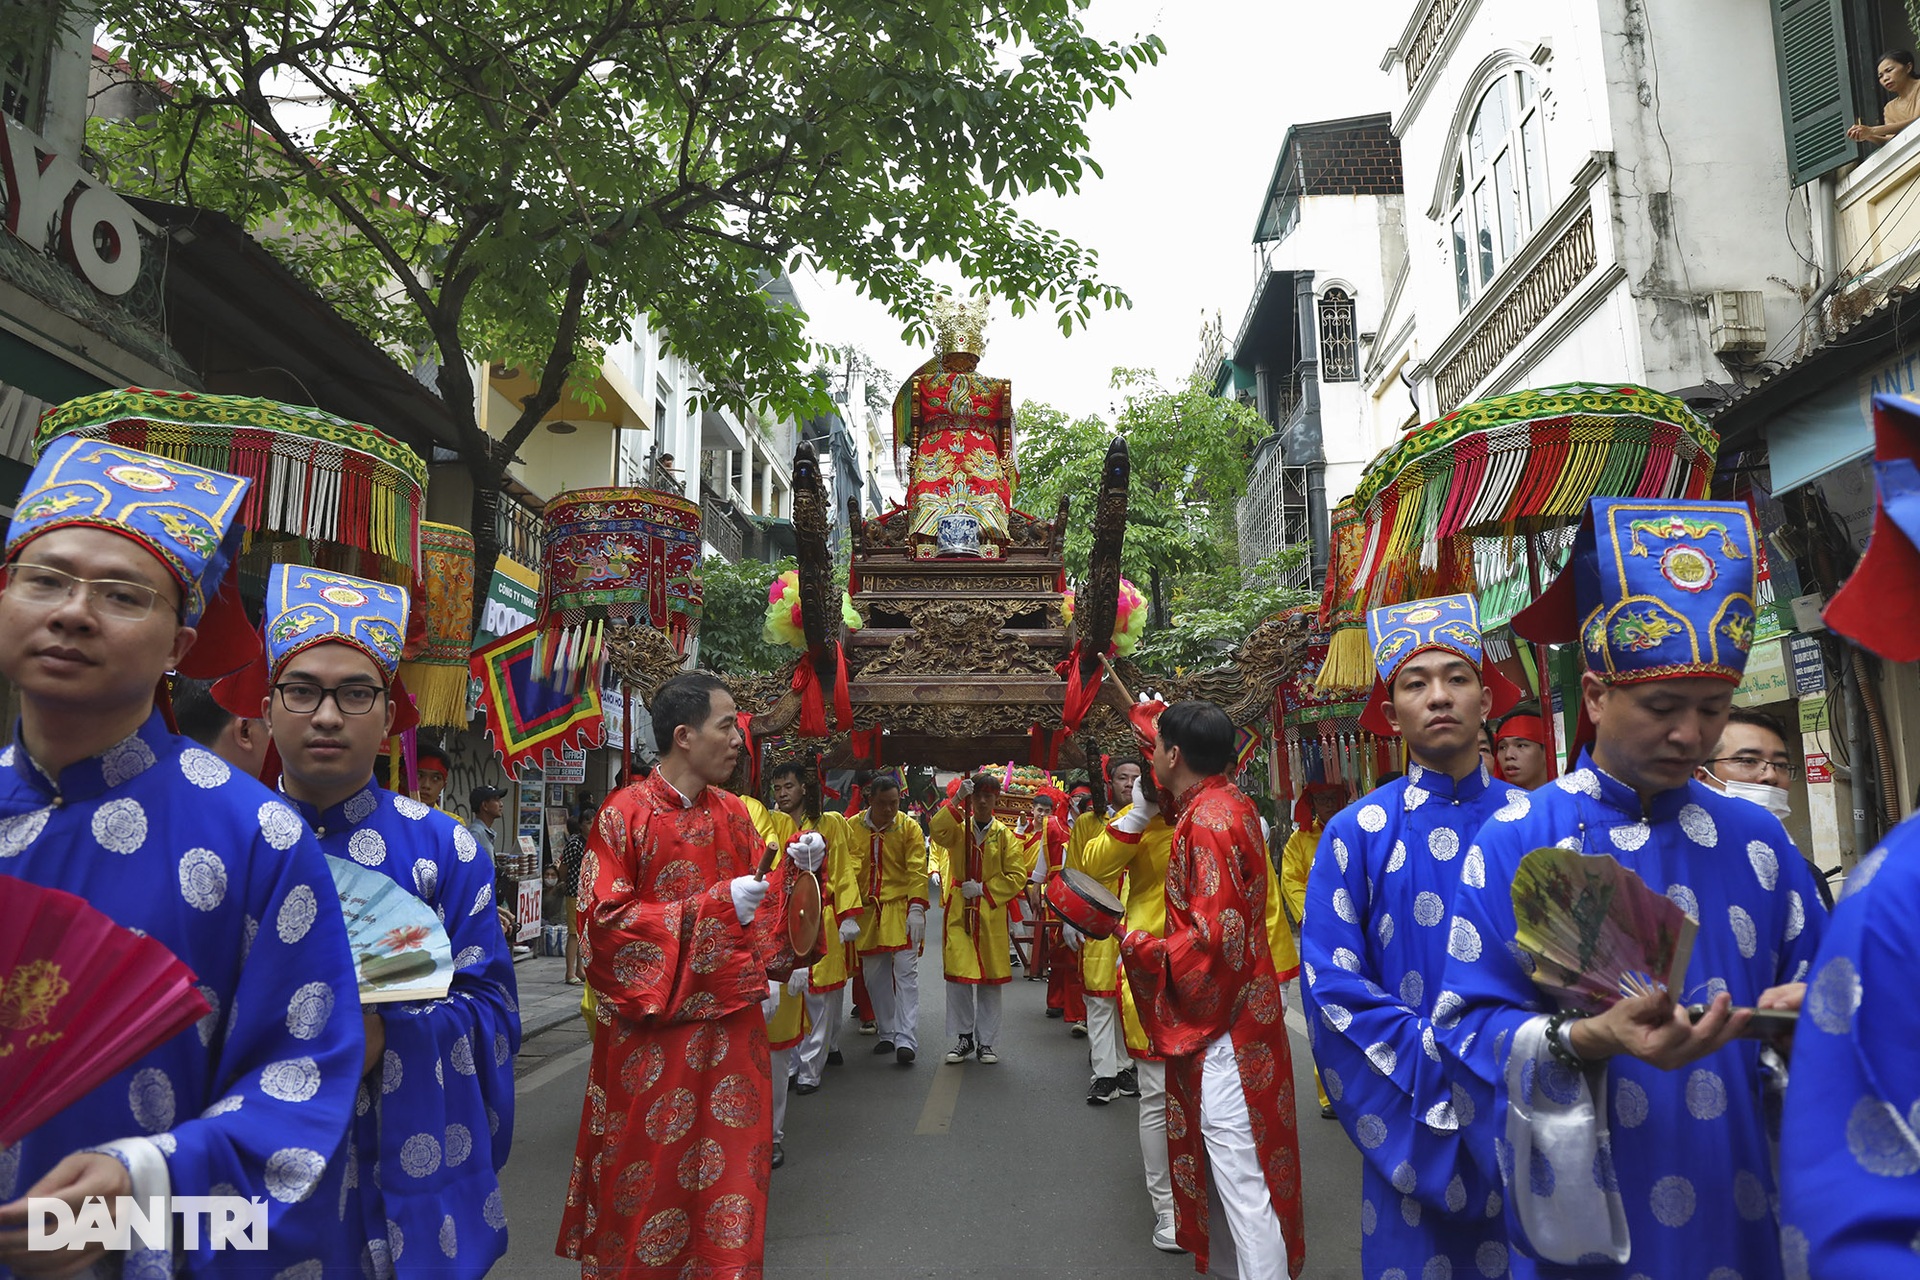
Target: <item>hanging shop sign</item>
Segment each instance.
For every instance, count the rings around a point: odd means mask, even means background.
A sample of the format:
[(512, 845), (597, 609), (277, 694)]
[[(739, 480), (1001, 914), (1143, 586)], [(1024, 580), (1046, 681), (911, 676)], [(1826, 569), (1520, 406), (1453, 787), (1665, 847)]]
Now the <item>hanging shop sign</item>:
[(51, 151), (44, 139), (12, 118), (0, 115), (0, 197), (5, 201), (4, 222), (7, 231), (37, 253), (46, 254), (50, 249), (99, 293), (116, 297), (129, 293), (139, 279), (142, 259), (141, 232), (154, 230), (125, 200), (93, 179), (79, 165)]

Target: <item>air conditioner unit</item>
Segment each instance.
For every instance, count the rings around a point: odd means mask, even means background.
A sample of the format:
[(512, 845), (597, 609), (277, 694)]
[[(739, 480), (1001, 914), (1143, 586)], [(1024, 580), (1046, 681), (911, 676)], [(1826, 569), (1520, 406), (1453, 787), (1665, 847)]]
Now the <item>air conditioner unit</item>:
[(1757, 290), (1713, 291), (1708, 300), (1710, 342), (1717, 355), (1747, 355), (1764, 353), (1768, 348), (1762, 292)]

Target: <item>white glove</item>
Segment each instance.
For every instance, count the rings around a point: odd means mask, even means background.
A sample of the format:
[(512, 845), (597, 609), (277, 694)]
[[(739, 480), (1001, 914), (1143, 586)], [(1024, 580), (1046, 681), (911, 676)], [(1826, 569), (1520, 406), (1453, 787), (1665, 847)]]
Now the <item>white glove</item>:
[(959, 886), (959, 891), (964, 898), (970, 901), (982, 897), (984, 893), (984, 887), (981, 882), (974, 880), (965, 880)]
[(758, 907), (768, 892), (768, 882), (750, 876), (735, 877), (730, 883), (730, 892), (739, 922), (743, 927), (751, 923)]
[(1148, 799), (1142, 781), (1135, 779), (1131, 807), (1111, 823), (1115, 831), (1138, 836), (1145, 831), (1159, 811), (1157, 801)]
[(817, 832), (807, 832), (786, 846), (786, 856), (800, 869), (810, 872), (817, 871), (823, 863), (826, 852), (826, 842)]
[(839, 922), (839, 937), (842, 943), (854, 941), (859, 935), (861, 931), (861, 921), (857, 918), (850, 917)]
[(1086, 936), (1070, 924), (1063, 923), (1062, 928), (1063, 943), (1069, 951), (1078, 952), (1086, 940)]
[(970, 776), (961, 780), (954, 799), (962, 801), (970, 797), (974, 789), (974, 779)]
[(794, 970), (786, 982), (786, 988), (789, 994), (797, 996), (804, 994), (807, 988), (810, 972), (810, 968), (800, 968)]
[(913, 904), (908, 911), (907, 930), (910, 943), (918, 948), (924, 941), (926, 923), (924, 906)]
[(930, 896), (937, 897), (941, 894), (941, 880), (938, 872), (929, 872), (929, 882)]

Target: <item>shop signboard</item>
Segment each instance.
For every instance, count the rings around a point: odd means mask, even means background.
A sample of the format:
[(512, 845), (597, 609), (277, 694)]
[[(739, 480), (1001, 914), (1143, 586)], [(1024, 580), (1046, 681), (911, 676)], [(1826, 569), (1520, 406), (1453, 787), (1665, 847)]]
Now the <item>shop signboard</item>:
[(1819, 642), (1811, 636), (1795, 635), (1790, 642), (1793, 694), (1797, 698), (1805, 698), (1824, 693), (1828, 687), (1828, 678)]
[(1735, 705), (1754, 707), (1789, 699), (1792, 695), (1792, 685), (1780, 640), (1755, 644), (1750, 654), (1744, 677), (1734, 694)]
[(1835, 779), (1829, 756), (1825, 753), (1808, 753), (1805, 762), (1805, 772), (1806, 782), (1810, 785), (1831, 784)]

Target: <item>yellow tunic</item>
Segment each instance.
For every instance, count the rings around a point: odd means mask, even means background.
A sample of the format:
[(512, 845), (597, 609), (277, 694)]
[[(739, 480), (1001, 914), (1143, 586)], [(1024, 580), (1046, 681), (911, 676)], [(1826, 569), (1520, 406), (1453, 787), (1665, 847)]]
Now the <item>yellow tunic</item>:
[(796, 826), (801, 833), (817, 830), (828, 843), (826, 859), (818, 873), (822, 895), (822, 937), (825, 943), (824, 955), (810, 967), (809, 988), (814, 994), (825, 994), (844, 986), (850, 978), (849, 951), (852, 944), (840, 942), (839, 923), (841, 919), (860, 915), (863, 905), (853, 847), (853, 826), (842, 814), (828, 812), (820, 815), (814, 823)]
[[(809, 1027), (803, 997), (793, 994), (782, 983), (776, 1011), (768, 1021), (767, 1033), (770, 1049), (777, 1050), (787, 1048), (799, 1042), (805, 1035)], [(785, 847), (798, 835), (798, 829), (792, 819), (783, 812), (769, 809), (754, 797), (742, 794), (741, 799), (762, 839), (776, 843), (781, 851), (775, 861), (783, 860)]]
[(1322, 828), (1297, 828), (1289, 837), (1283, 849), (1281, 882), (1291, 921), (1297, 925), (1303, 920), (1307, 884)]
[[(957, 818), (952, 805), (943, 805), (931, 819), (931, 835), (940, 852), (944, 920), (943, 961), (947, 981), (990, 985), (1010, 982), (1008, 903), (1022, 890), (1029, 872), (1023, 842), (997, 819), (989, 824), (984, 839), (975, 842), (971, 818)], [(968, 879), (969, 844), (978, 859), (983, 896), (969, 904), (960, 891), (960, 884)]]
[(905, 950), (912, 946), (908, 933), (908, 915), (913, 904), (925, 908), (929, 901), (928, 861), (925, 837), (916, 819), (901, 811), (885, 831), (875, 831), (861, 814), (847, 823), (862, 911), (862, 931), (855, 943), (859, 955)]
[[(1134, 836), (1105, 829), (1100, 839), (1090, 840), (1082, 854), (1083, 870), (1099, 879), (1124, 873), (1127, 888), (1124, 932), (1141, 929), (1157, 937), (1164, 937), (1166, 925), (1165, 883), (1173, 832), (1162, 814), (1155, 814), (1144, 832)], [(1281, 902), (1278, 878), (1269, 862), (1266, 922), (1270, 951), (1277, 979), (1284, 982), (1298, 973), (1298, 953)], [(1138, 1017), (1129, 982), (1118, 982), (1127, 1047), (1131, 1057), (1157, 1060)]]
[[(1089, 875), (1124, 902), (1128, 896), (1123, 886), (1127, 876), (1126, 860), (1103, 873), (1090, 866), (1089, 851), (1097, 844), (1115, 840), (1108, 834), (1105, 820), (1090, 812), (1075, 820), (1067, 849), (1065, 865)], [(1087, 938), (1078, 953), (1084, 990), (1087, 996), (1113, 997), (1119, 988), (1120, 936), (1104, 939)], [(1111, 853), (1099, 860), (1103, 869), (1115, 862)], [(1162, 892), (1161, 916), (1164, 923), (1164, 897)], [(1160, 877), (1164, 883), (1164, 864)]]

